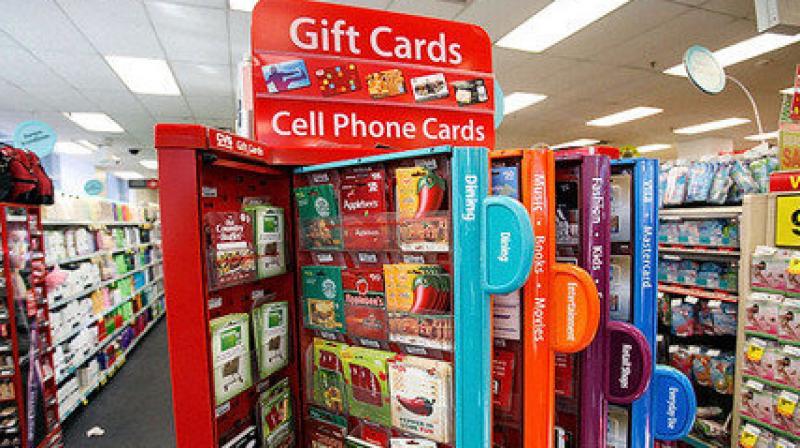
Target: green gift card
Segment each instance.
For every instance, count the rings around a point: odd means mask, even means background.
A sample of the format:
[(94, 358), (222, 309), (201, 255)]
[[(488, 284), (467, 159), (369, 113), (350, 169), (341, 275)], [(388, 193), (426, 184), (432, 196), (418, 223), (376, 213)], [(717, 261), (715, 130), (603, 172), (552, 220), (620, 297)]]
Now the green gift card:
[(318, 185), (298, 188), (294, 191), (298, 211), (302, 246), (310, 250), (338, 250), (343, 248), (342, 232), (338, 201), (332, 185)]
[(249, 320), (248, 314), (228, 314), (209, 321), (211, 339), (214, 380), (215, 400), (217, 405), (224, 403), (247, 389), (252, 385), (252, 378), (250, 365)]
[(255, 307), (252, 312), (253, 323), (259, 374), (259, 378), (264, 379), (288, 365), (289, 351), (288, 341), (289, 333), (288, 317), (289, 309), (287, 302), (272, 302)]
[(345, 333), (344, 295), (342, 288), (342, 272), (340, 267), (332, 266), (304, 266), (301, 270), (304, 313), (304, 321), (307, 328)]
[(344, 375), (347, 386), (346, 398), (350, 415), (366, 419), (387, 427), (391, 426), (391, 412), (388, 382), (388, 373), (387, 360), (395, 356), (395, 353), (360, 347), (346, 347), (342, 352), (341, 356), (344, 364)]

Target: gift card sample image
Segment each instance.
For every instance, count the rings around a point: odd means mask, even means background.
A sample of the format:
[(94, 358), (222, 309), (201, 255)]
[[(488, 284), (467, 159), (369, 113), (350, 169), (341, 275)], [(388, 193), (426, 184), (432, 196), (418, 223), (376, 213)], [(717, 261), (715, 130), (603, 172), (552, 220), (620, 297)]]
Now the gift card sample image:
[(304, 60), (293, 60), (269, 65), (262, 67), (262, 70), (268, 92), (272, 93), (276, 93), (299, 89), (310, 86), (311, 82)]
[(466, 106), (476, 104), (488, 103), (489, 98), (488, 91), (484, 79), (474, 79), (472, 80), (455, 82), (453, 84), (456, 100), (459, 106)]
[(355, 64), (350, 63), (326, 68), (317, 69), (315, 73), (321, 91), (324, 96), (331, 96), (358, 91), (361, 87), (357, 68)]
[(252, 384), (249, 336), (249, 316), (245, 314), (230, 314), (225, 316), (211, 320), (209, 324), (210, 329), (213, 361), (215, 395), (216, 405), (222, 404), (247, 389)]
[(445, 98), (449, 97), (449, 91), (444, 74), (438, 73), (440, 74), (435, 74), (423, 76), (411, 79), (411, 84), (413, 89), (415, 100), (419, 102)]
[(396, 69), (368, 74), (366, 78), (368, 92), (373, 99), (379, 99), (401, 95), (406, 93), (405, 80), (402, 72)]

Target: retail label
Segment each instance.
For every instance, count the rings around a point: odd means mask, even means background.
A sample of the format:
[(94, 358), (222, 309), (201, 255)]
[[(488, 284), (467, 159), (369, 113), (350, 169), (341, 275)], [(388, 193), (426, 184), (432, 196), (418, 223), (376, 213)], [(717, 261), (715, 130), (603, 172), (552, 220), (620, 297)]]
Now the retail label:
[(782, 391), (779, 397), (778, 397), (776, 409), (778, 413), (786, 417), (791, 418), (794, 414), (798, 401), (798, 395), (789, 391)]
[(747, 353), (746, 355), (748, 359), (753, 362), (759, 362), (763, 356), (765, 352), (766, 344), (764, 341), (757, 339), (752, 339), (749, 343), (747, 349)]
[(219, 307), (222, 306), (222, 298), (220, 297), (213, 297), (209, 299), (208, 304), (208, 309), (211, 310)]
[(230, 406), (230, 402), (226, 402), (216, 408), (215, 413), (216, 417), (218, 418), (223, 415), (227, 413), (230, 409), (231, 405)]
[(202, 197), (207, 198), (216, 198), (218, 194), (217, 193), (217, 188), (215, 187), (209, 187), (203, 186), (201, 192)]
[[(320, 147), (319, 143), (356, 144), (362, 147), (384, 146), (399, 149), (429, 145), (452, 144), (493, 147), (494, 140), (494, 82), (491, 60), (491, 42), (485, 32), (477, 26), (397, 13), (315, 2), (274, 0), (259, 2), (253, 12), (253, 86), (256, 139), (268, 146), (303, 148), (311, 146)], [(235, 143), (226, 141), (222, 147), (231, 148)]]
[(789, 196), (780, 196), (776, 197), (776, 218), (775, 243), (777, 246), (790, 247), (800, 247), (800, 195), (791, 195)]
[(785, 439), (779, 438), (776, 442), (775, 444), (775, 448), (796, 448), (796, 444), (786, 441)]

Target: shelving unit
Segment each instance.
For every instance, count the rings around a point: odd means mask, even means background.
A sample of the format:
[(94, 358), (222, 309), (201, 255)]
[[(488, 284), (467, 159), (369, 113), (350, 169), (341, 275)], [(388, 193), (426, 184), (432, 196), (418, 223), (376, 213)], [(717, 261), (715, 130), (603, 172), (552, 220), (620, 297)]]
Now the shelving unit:
[[(97, 274), (76, 279), (87, 284), (75, 283), (65, 289), (50, 295), (44, 302), (52, 312), (61, 313), (64, 321), (55, 323), (52, 332), (59, 323), (63, 326), (54, 336), (50, 351), (58, 354), (52, 375), (58, 391), (59, 421), (63, 422), (89, 401), (92, 394), (102, 388), (124, 364), (128, 355), (164, 314), (163, 274), (161, 266), (159, 221), (106, 221), (58, 220), (43, 220), (44, 230), (65, 232), (63, 243), (57, 233), (53, 240), (64, 244), (56, 251), (50, 251), (46, 265), (48, 269), (60, 269), (76, 276), (81, 268), (92, 270)], [(83, 231), (83, 245), (77, 255), (78, 244), (69, 242), (67, 232)], [(110, 269), (115, 273), (102, 281), (95, 278), (108, 276)], [(124, 288), (121, 293), (111, 293), (116, 288)], [(62, 256), (52, 260), (52, 253), (58, 253)], [(104, 232), (104, 237), (100, 237), (97, 232)]]
[[(766, 195), (750, 195), (745, 197), (742, 206), (686, 208), (672, 208), (659, 210), (659, 218), (663, 225), (676, 221), (724, 218), (738, 221), (738, 241), (712, 241), (699, 238), (694, 241), (660, 241), (658, 257), (662, 260), (676, 260), (721, 261), (727, 263), (735, 263), (738, 268), (736, 291), (731, 288), (721, 288), (707, 285), (668, 281), (659, 281), (659, 291), (673, 298), (693, 297), (699, 301), (714, 301), (737, 303), (737, 317), (745, 314), (745, 299), (750, 294), (750, 257), (756, 246), (765, 244), (764, 218), (768, 212), (768, 199)], [(725, 411), (731, 413), (731, 447), (736, 447), (740, 421), (738, 413), (742, 381), (741, 377), (742, 367), (741, 355), (744, 342), (742, 320), (737, 318), (738, 328), (736, 336), (706, 336), (684, 337), (672, 335), (661, 323), (659, 332), (663, 334), (669, 345), (695, 345), (700, 344), (733, 352), (736, 356), (736, 362), (733, 395), (719, 396), (719, 402), (730, 403)], [(694, 434), (683, 439), (684, 443), (694, 447), (716, 447), (729, 446)], [(697, 396), (717, 394), (714, 389), (695, 384), (696, 389), (701, 389)]]

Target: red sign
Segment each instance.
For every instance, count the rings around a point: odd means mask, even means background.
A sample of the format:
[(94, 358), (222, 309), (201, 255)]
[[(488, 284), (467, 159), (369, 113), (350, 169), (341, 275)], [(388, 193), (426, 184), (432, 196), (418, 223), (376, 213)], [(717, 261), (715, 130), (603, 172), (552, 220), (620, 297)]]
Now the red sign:
[(770, 174), (770, 192), (795, 192), (800, 191), (800, 171), (780, 171)]
[(147, 180), (147, 188), (152, 189), (158, 189), (158, 179), (151, 179)]
[(800, 63), (796, 67), (794, 88), (790, 118), (795, 121), (800, 120)]
[(378, 146), (402, 149), (448, 144), (494, 147), (494, 77), (492, 71), (491, 40), (479, 26), (383, 11), (307, 1), (263, 0), (254, 8), (252, 34), (253, 60), (252, 80), (253, 84), (256, 140), (272, 147), (328, 147), (373, 148)]

